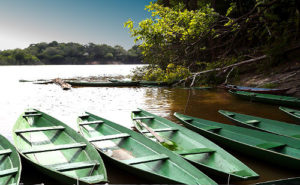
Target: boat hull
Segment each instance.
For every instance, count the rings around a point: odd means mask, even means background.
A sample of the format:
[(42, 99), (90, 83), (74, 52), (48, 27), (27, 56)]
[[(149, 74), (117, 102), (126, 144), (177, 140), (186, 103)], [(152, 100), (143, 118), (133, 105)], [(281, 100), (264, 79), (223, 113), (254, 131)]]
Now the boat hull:
[(14, 168), (17, 168), (17, 170), (14, 174), (10, 175), (1, 176), (0, 179), (0, 184), (14, 184), (18, 185), (20, 181), (20, 179), (22, 168), (20, 157), (16, 149), (15, 148), (4, 136), (0, 135), (0, 145), (1, 151), (7, 150), (11, 150), (11, 152), (6, 156), (5, 157), (3, 153), (0, 157), (1, 159), (0, 169), (1, 167), (0, 173), (4, 171), (5, 170), (10, 170)]
[(240, 98), (247, 100), (258, 102), (266, 103), (275, 105), (279, 105), (296, 107), (300, 107), (300, 99), (298, 98), (285, 96), (271, 95), (269, 94), (253, 93), (241, 91), (235, 91), (229, 90), (230, 93)]
[[(236, 128), (230, 132), (229, 136), (222, 136), (226, 133), (223, 127), (221, 126), (226, 124), (218, 123), (191, 117), (176, 113), (175, 115), (186, 127), (223, 146), (244, 154), (250, 156), (254, 157), (263, 161), (266, 161), (274, 165), (278, 165), (290, 168), (291, 169), (300, 169), (300, 149), (296, 147), (300, 147), (300, 142), (299, 140), (264, 132), (228, 125), (224, 128)], [(239, 135), (238, 130), (240, 130), (244, 133), (250, 132), (252, 136), (244, 137), (253, 142), (258, 136), (260, 138), (265, 137), (270, 139), (264, 142), (272, 142), (276, 143), (281, 141), (288, 146), (290, 145), (294, 147), (294, 150), (297, 150), (299, 156), (297, 157), (292, 156), (282, 153), (280, 153), (275, 150), (265, 149), (254, 145), (249, 143), (245, 143), (244, 141), (240, 140), (241, 136), (240, 135), (234, 139), (230, 138), (230, 136), (235, 134), (231, 132), (237, 132)], [(217, 127), (221, 127), (220, 133), (224, 134), (222, 135), (203, 129), (203, 125)], [(198, 123), (190, 123), (183, 120), (187, 118), (193, 119), (200, 123), (201, 123), (201, 127), (197, 126)]]
[[(102, 125), (98, 129), (96, 125), (92, 127), (80, 126), (80, 124), (87, 120), (82, 120), (82, 118), (78, 118), (78, 125), (81, 134), (88, 139), (100, 137), (105, 133), (110, 135), (103, 135), (106, 136), (111, 137), (117, 134), (129, 134), (128, 138), (122, 139), (117, 146), (111, 146), (112, 139), (106, 141), (110, 143), (96, 143), (92, 143), (106, 160), (122, 169), (127, 171), (140, 177), (148, 180), (151, 182), (173, 184), (194, 184), (198, 183), (203, 184), (215, 184), (215, 182), (179, 156), (169, 151), (163, 147), (139, 134), (115, 123), (90, 113), (86, 113), (88, 116), (88, 121), (103, 121)], [(150, 156), (154, 154), (164, 154), (168, 156), (168, 160), (159, 164), (150, 164), (148, 164), (153, 162), (144, 162), (138, 165), (125, 163), (126, 159), (119, 159), (120, 156), (114, 154), (115, 151), (123, 151), (138, 159), (143, 156)], [(111, 145), (108, 150), (105, 144)], [(109, 155), (109, 150), (112, 151), (113, 155)], [(187, 171), (191, 175), (184, 175)], [(178, 175), (170, 175), (179, 172)], [(179, 175), (183, 172), (183, 176)], [(90, 128), (93, 131), (90, 133)]]
[(34, 109), (35, 114), (39, 118), (28, 119), (28, 114), (24, 113), (19, 117), (13, 129), (13, 135), (14, 143), (19, 153), (26, 162), (33, 166), (42, 173), (64, 184), (90, 184), (103, 183), (107, 182), (106, 170), (103, 162), (99, 154), (95, 148), (79, 134), (67, 125), (40, 111)]
[[(153, 129), (157, 129), (168, 126), (168, 128), (172, 128), (178, 130), (170, 134), (162, 132), (157, 132), (158, 135), (178, 145), (176, 149), (165, 147), (175, 152), (179, 153), (183, 151), (191, 149), (204, 148), (210, 149), (214, 151), (213, 153), (205, 153), (207, 159), (212, 159), (209, 163), (203, 162), (198, 162), (203, 160), (203, 156), (196, 153), (187, 155), (182, 155), (183, 158), (190, 162), (195, 166), (206, 173), (220, 178), (227, 179), (230, 174), (231, 180), (243, 180), (256, 179), (260, 176), (257, 174), (237, 159), (217, 145), (207, 139), (196, 133), (181, 126), (170, 121), (145, 111), (139, 108), (140, 113), (137, 111), (133, 111), (132, 116), (132, 120), (137, 119), (145, 117), (153, 117), (153, 121), (146, 124)], [(233, 171), (244, 171), (248, 173), (247, 175), (241, 176), (237, 174), (233, 173)], [(135, 127), (143, 134), (143, 129), (134, 121)], [(153, 137), (144, 133), (145, 136), (153, 139)], [(235, 170), (231, 169), (234, 165)], [(215, 162), (214, 159), (218, 159)]]
[(227, 85), (223, 86), (224, 89), (237, 91), (241, 91), (257, 93), (270, 94), (278, 95), (286, 93), (290, 88), (280, 89), (276, 89), (260, 88), (256, 88), (240, 86), (232, 85)]

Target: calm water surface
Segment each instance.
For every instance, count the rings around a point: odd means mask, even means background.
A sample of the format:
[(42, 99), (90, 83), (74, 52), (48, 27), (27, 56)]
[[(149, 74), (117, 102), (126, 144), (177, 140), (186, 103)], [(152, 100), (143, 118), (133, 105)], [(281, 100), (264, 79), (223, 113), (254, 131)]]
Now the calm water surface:
[[(76, 116), (86, 111), (88, 111), (116, 122), (129, 128), (132, 126), (130, 116), (130, 111), (139, 107), (179, 123), (172, 114), (176, 112), (184, 113), (193, 116), (224, 123), (231, 124), (227, 119), (220, 115), (217, 111), (221, 109), (259, 116), (293, 123), (294, 121), (275, 106), (249, 102), (240, 100), (234, 97), (222, 90), (193, 90), (177, 88), (139, 88), (135, 87), (129, 88), (100, 87), (82, 88), (74, 88), (69, 91), (64, 91), (58, 86), (53, 84), (49, 85), (37, 85), (30, 83), (18, 83), (20, 79), (32, 80), (41, 79), (82, 77), (95, 76), (111, 76), (128, 75), (135, 65), (99, 65), (91, 66), (85, 65), (83, 66), (0, 66), (0, 73), (1, 88), (0, 95), (0, 133), (11, 140), (11, 130), (18, 116), (27, 108), (36, 108), (49, 114), (66, 123), (77, 131)], [(300, 175), (300, 172), (290, 171), (278, 166), (274, 166), (236, 153), (228, 149), (229, 152), (233, 154), (256, 172), (261, 175), (260, 179), (253, 181), (240, 182), (234, 184), (249, 184), (269, 180), (291, 177)], [(108, 176), (111, 183), (147, 183), (147, 181), (131, 175), (112, 166), (107, 163)], [(22, 181), (26, 184), (40, 183), (49, 184), (58, 184), (25, 164), (23, 168)], [(217, 181), (220, 183), (226, 183), (226, 181)]]

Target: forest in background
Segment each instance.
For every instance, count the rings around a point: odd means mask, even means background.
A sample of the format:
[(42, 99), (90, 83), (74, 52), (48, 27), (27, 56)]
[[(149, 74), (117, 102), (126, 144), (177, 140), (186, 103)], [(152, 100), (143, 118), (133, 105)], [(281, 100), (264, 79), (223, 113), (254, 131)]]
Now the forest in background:
[(138, 46), (134, 46), (130, 49), (126, 50), (121, 46), (117, 45), (113, 47), (105, 44), (97, 45), (99, 44), (90, 43), (86, 45), (82, 45), (77, 43), (59, 43), (55, 41), (49, 43), (41, 42), (43, 43), (32, 44), (28, 47), (24, 49), (17, 49), (0, 51), (0, 65), (41, 65), (45, 64), (49, 65), (72, 64), (140, 64), (142, 59), (140, 50)]
[(246, 61), (242, 64), (247, 64), (258, 61), (261, 62), (256, 66), (252, 66), (252, 73), (257, 71), (262, 72), (273, 67), (289, 62), (288, 56), (299, 53), (300, 44), (300, 1), (294, 0), (205, 0), (158, 0), (149, 4), (146, 8), (152, 15), (148, 18), (136, 24), (130, 19), (123, 25), (129, 29), (131, 35), (139, 45), (143, 56), (143, 61), (150, 64), (148, 67), (140, 68), (135, 71), (133, 79), (153, 80), (171, 82), (187, 79), (183, 82), (193, 84), (196, 79), (202, 83), (215, 84), (222, 83), (229, 77), (237, 78), (242, 73), (243, 69), (239, 67), (239, 62)]

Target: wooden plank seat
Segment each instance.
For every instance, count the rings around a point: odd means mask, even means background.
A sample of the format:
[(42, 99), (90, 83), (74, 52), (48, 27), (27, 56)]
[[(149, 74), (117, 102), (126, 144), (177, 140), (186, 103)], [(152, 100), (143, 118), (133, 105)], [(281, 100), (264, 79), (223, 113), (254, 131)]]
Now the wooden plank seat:
[(245, 122), (245, 123), (255, 125), (259, 124), (261, 122), (258, 120), (248, 120), (246, 121)]
[(256, 145), (258, 147), (265, 149), (270, 149), (282, 147), (286, 146), (286, 144), (271, 142), (269, 143), (264, 143)]
[(99, 120), (95, 121), (91, 121), (87, 122), (79, 123), (80, 126), (86, 125), (99, 124), (105, 123), (103, 121)]
[(80, 115), (79, 118), (88, 118), (90, 116), (87, 114), (83, 114), (85, 115)]
[(104, 175), (96, 175), (94, 176), (83, 177), (79, 179), (81, 180), (90, 182), (99, 181), (100, 181), (104, 179)]
[(226, 112), (224, 112), (224, 114), (230, 117), (234, 117), (236, 115), (234, 113)]
[(133, 120), (137, 120), (148, 119), (154, 119), (154, 117), (152, 116), (146, 116), (144, 117), (137, 117), (133, 118)]
[(200, 128), (207, 131), (219, 131), (223, 128), (222, 127), (212, 126), (208, 126)]
[(131, 112), (135, 114), (141, 113), (141, 111), (139, 110), (135, 110)]
[(33, 114), (27, 114), (23, 115), (24, 119), (26, 117), (32, 117), (41, 116), (43, 114), (37, 113)]
[(193, 149), (187, 150), (176, 151), (174, 152), (180, 155), (186, 155), (195, 154), (208, 153), (212, 153), (216, 152), (216, 151), (209, 148), (197, 148)]
[(25, 129), (17, 130), (14, 132), (17, 134), (32, 132), (48, 131), (55, 130), (62, 130), (66, 129), (62, 126), (53, 126), (49, 127), (38, 127)]
[(5, 150), (0, 150), (0, 155), (8, 155), (12, 153), (12, 150), (10, 149), (3, 149)]
[[(176, 128), (163, 128), (159, 129), (151, 129), (155, 132), (163, 132), (174, 131), (178, 131), (178, 129)], [(149, 131), (147, 130), (143, 130), (140, 132), (145, 133), (149, 133)]]
[(130, 135), (126, 133), (122, 133), (118, 134), (108, 135), (96, 137), (88, 139), (90, 143), (91, 142), (105, 141), (107, 140), (118, 139), (130, 137)]
[(25, 111), (25, 114), (37, 114), (37, 111), (31, 110), (33, 111)]
[(152, 162), (160, 160), (165, 160), (169, 158), (167, 155), (163, 154), (157, 154), (153, 155), (142, 157), (135, 158), (131, 159), (123, 160), (121, 161), (127, 164), (132, 165), (144, 163)]
[(78, 148), (82, 148), (86, 147), (86, 144), (84, 143), (73, 143), (71, 144), (65, 144), (61, 145), (51, 146), (40, 148), (35, 148), (22, 150), (21, 153), (26, 154), (40, 153), (44, 152), (48, 152), (61, 150), (70, 149)]
[(18, 168), (10, 168), (12, 169), (1, 170), (0, 173), (0, 177), (2, 177), (10, 175), (14, 175), (18, 172)]
[(54, 170), (61, 171), (68, 171), (81, 169), (88, 168), (100, 165), (100, 163), (96, 161), (89, 161), (85, 162), (78, 162), (68, 163), (60, 164), (48, 165), (46, 166)]

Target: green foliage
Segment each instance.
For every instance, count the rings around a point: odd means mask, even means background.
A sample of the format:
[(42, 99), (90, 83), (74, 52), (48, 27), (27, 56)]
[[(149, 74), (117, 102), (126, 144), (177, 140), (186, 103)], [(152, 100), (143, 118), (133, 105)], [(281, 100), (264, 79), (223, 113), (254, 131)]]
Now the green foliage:
[(83, 45), (76, 43), (59, 43), (55, 41), (49, 43), (41, 42), (43, 43), (32, 44), (27, 48), (23, 50), (19, 49), (12, 50), (8, 50), (0, 52), (0, 65), (23, 65), (32, 64), (30, 65), (39, 64), (84, 64), (96, 61), (102, 64), (108, 63), (111, 61), (116, 61), (127, 64), (136, 63), (140, 63), (142, 59), (141, 52), (138, 48), (138, 46), (134, 46), (127, 51), (123, 47), (116, 45), (118, 46), (112, 47), (104, 44), (98, 45), (91, 43), (87, 45)]
[(157, 66), (147, 66), (136, 68), (131, 72), (133, 73), (132, 80), (140, 80), (155, 81), (159, 81), (171, 83), (184, 79), (190, 76), (190, 71), (186, 68), (182, 66), (175, 66), (173, 63), (169, 64), (165, 70), (162, 69)]
[[(154, 3), (150, 3), (150, 5), (146, 6), (146, 9), (152, 13), (151, 18), (149, 18), (140, 22), (138, 27), (134, 28), (134, 24), (132, 20), (129, 20), (123, 25), (129, 29), (132, 37), (135, 37), (135, 42), (141, 42), (140, 47), (144, 57), (144, 61), (150, 64), (155, 64), (164, 69), (171, 62), (177, 65), (188, 65), (192, 62), (188, 60), (194, 56), (185, 55), (189, 45), (197, 41), (200, 35), (214, 35), (214, 30), (210, 29), (211, 24), (216, 20), (216, 13), (208, 6), (202, 7), (201, 9), (193, 11), (194, 10), (188, 11), (181, 3), (173, 9)], [(205, 48), (205, 43), (201, 44), (196, 46), (200, 48)]]

